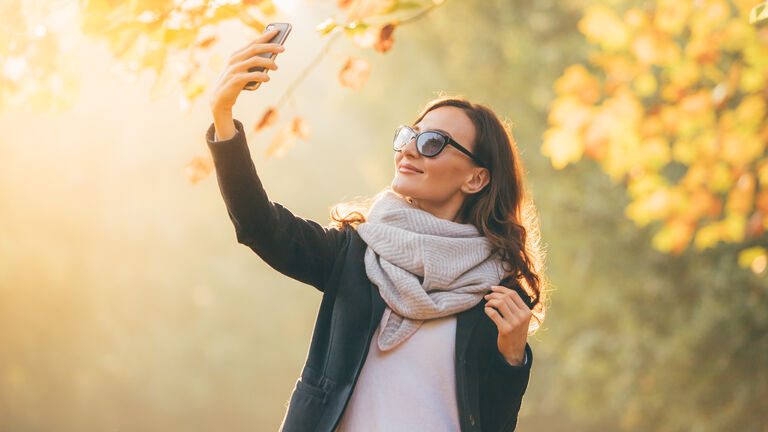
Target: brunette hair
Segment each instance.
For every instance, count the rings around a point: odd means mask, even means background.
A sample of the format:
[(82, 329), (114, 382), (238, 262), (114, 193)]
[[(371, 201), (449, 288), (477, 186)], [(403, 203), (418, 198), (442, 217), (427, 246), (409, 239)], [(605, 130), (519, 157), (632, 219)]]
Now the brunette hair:
[[(540, 327), (545, 315), (548, 285), (543, 271), (545, 252), (541, 244), (537, 212), (530, 193), (525, 186), (525, 172), (510, 127), (499, 119), (490, 108), (482, 104), (473, 103), (460, 96), (440, 96), (429, 101), (412, 124), (418, 123), (429, 111), (442, 106), (454, 106), (462, 109), (473, 123), (476, 133), (474, 153), (490, 171), (490, 183), (480, 191), (466, 197), (456, 217), (458, 223), (472, 223), (492, 243), (492, 253), (497, 254), (504, 263), (506, 275), (500, 284), (515, 289), (530, 309), (536, 319), (532, 321), (528, 329), (534, 331)], [(328, 227), (340, 229), (349, 226), (356, 228), (358, 224), (365, 222), (371, 206), (383, 193), (392, 188), (388, 186), (371, 198), (336, 204), (331, 210), (331, 222)]]

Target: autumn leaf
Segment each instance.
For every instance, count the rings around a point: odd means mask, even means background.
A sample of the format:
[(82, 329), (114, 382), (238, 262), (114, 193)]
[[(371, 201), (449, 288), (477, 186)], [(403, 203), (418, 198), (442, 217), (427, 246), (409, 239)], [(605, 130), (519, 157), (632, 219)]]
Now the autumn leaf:
[(322, 36), (323, 35), (330, 33), (338, 24), (334, 22), (333, 18), (328, 18), (319, 24), (315, 27), (315, 31), (319, 32)]
[(378, 38), (374, 44), (374, 49), (378, 52), (384, 53), (390, 49), (392, 45), (393, 41), (393, 32), (398, 22), (391, 22), (382, 27), (378, 35)]
[(755, 246), (754, 247), (748, 248), (741, 251), (738, 256), (738, 263), (741, 267), (750, 268), (755, 273), (760, 273), (764, 271), (768, 262), (767, 251), (763, 246)]
[(252, 131), (257, 132), (262, 129), (276, 124), (279, 120), (279, 115), (277, 111), (274, 107), (270, 107), (265, 112), (262, 117), (256, 125), (255, 124)]
[(210, 154), (202, 156), (197, 155), (193, 157), (191, 161), (186, 164), (184, 171), (189, 181), (193, 185), (206, 178), (213, 170), (213, 163)]
[(264, 154), (265, 158), (273, 157), (278, 158), (284, 157), (288, 150), (296, 144), (296, 136), (294, 133), (294, 122), (285, 122), (274, 136)]
[(616, 16), (610, 9), (605, 6), (599, 4), (595, 4), (588, 7), (584, 17), (578, 23), (579, 30), (586, 36), (588, 40), (598, 43), (606, 50), (617, 50), (625, 47), (628, 40), (628, 32), (623, 21)]
[(368, 48), (372, 46), (377, 42), (380, 32), (380, 30), (378, 30), (374, 27), (368, 27), (365, 31), (359, 32), (354, 32), (351, 37), (351, 42), (359, 48)]
[(292, 131), (295, 136), (304, 140), (309, 140), (311, 133), (311, 126), (309, 122), (305, 119), (301, 117), (295, 116), (292, 121)]
[(763, 2), (753, 8), (750, 13), (750, 23), (754, 24), (764, 22), (762, 21), (768, 20), (768, 2)]
[(555, 169), (563, 169), (567, 164), (578, 161), (581, 157), (583, 152), (583, 147), (582, 140), (579, 134), (567, 129), (548, 129), (544, 135), (544, 141), (541, 150), (542, 154), (549, 156)]
[(345, 64), (339, 74), (339, 80), (342, 85), (356, 90), (360, 90), (368, 79), (372, 67), (369, 61), (363, 58), (357, 57), (350, 57)]

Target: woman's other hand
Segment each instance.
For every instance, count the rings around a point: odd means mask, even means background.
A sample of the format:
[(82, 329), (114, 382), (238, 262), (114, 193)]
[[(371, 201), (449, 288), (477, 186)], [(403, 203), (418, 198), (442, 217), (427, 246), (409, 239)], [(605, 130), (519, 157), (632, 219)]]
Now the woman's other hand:
[[(209, 96), (209, 106), (214, 118), (217, 136), (219, 140), (226, 140), (235, 135), (236, 130), (232, 121), (232, 109), (240, 93), (248, 82), (255, 81), (264, 82), (270, 79), (267, 74), (268, 70), (276, 70), (277, 66), (273, 59), (266, 58), (258, 55), (270, 51), (277, 53), (284, 51), (284, 47), (277, 43), (266, 43), (277, 33), (278, 29), (274, 29), (260, 35), (243, 47), (232, 53), (222, 73), (219, 77)], [(262, 66), (267, 68), (263, 71), (248, 72), (248, 69), (255, 66)]]
[(513, 365), (522, 365), (525, 359), (525, 350), (529, 325), (532, 313), (520, 296), (515, 290), (502, 286), (491, 286), (493, 292), (486, 295), (487, 303), (485, 307), (485, 312), (494, 322), (498, 329), (498, 336), (497, 343), (499, 351), (508, 362)]

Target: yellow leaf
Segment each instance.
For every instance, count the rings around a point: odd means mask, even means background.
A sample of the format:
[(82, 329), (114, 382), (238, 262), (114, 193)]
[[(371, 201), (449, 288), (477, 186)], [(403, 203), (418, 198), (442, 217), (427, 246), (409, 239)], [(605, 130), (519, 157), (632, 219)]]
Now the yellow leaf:
[(611, 9), (599, 4), (593, 4), (588, 6), (584, 17), (578, 23), (579, 30), (592, 42), (599, 43), (606, 51), (619, 50), (625, 47), (628, 39), (628, 32), (623, 22), (615, 15)]
[(555, 126), (559, 126), (577, 132), (589, 123), (592, 117), (594, 109), (590, 106), (584, 105), (575, 96), (563, 96), (554, 100), (548, 119), (549, 123)]
[(721, 232), (723, 240), (731, 242), (742, 242), (745, 236), (746, 220), (746, 216), (738, 214), (729, 214), (721, 222)]
[(721, 138), (721, 158), (735, 166), (742, 166), (750, 163), (764, 153), (766, 143), (762, 140), (760, 136), (739, 131), (735, 132), (723, 134)]
[(738, 263), (741, 267), (746, 268), (752, 267), (755, 260), (759, 260), (763, 261), (762, 267), (763, 268), (756, 272), (757, 274), (765, 268), (765, 261), (767, 252), (765, 248), (760, 246), (756, 246), (744, 249), (738, 253)]
[[(768, 189), (768, 159), (762, 159), (757, 165), (756, 170), (759, 181), (760, 187), (763, 189)], [(768, 211), (765, 212), (768, 214)]]
[(552, 164), (555, 169), (562, 169), (569, 163), (578, 161), (581, 157), (583, 152), (583, 145), (580, 136), (572, 131), (558, 128), (550, 128), (544, 134), (544, 141), (541, 150), (543, 154), (550, 157)]
[(670, 34), (679, 34), (685, 26), (687, 20), (691, 12), (692, 2), (685, 0), (659, 0), (655, 11), (654, 22), (656, 28)]
[(736, 110), (736, 115), (740, 124), (748, 127), (750, 131), (755, 131), (758, 126), (762, 124), (766, 113), (766, 103), (763, 95), (750, 95), (743, 98)]
[(664, 166), (671, 160), (670, 155), (670, 148), (669, 144), (665, 138), (658, 136), (649, 138), (643, 141), (642, 146), (642, 162), (653, 169), (660, 169)]
[(754, 175), (748, 172), (744, 172), (740, 177), (728, 195), (726, 206), (726, 212), (744, 215), (751, 211), (754, 202), (755, 186), (755, 182)]
[(679, 218), (672, 218), (666, 221), (662, 229), (655, 234), (652, 240), (653, 246), (657, 249), (664, 252), (670, 252), (674, 254), (680, 254), (686, 247), (694, 233), (694, 224)]
[(644, 226), (653, 221), (666, 217), (671, 211), (673, 207), (674, 195), (668, 187), (658, 187), (651, 193), (643, 197), (636, 199), (625, 207), (625, 215), (639, 226)]
[(656, 79), (652, 73), (643, 73), (636, 78), (633, 83), (633, 86), (637, 94), (643, 97), (651, 96), (656, 92), (658, 87)]
[(592, 104), (598, 101), (600, 94), (599, 84), (596, 78), (591, 75), (584, 66), (580, 64), (576, 64), (566, 68), (562, 76), (557, 79), (554, 84), (555, 89), (558, 94), (563, 95), (572, 94), (577, 96), (584, 104)]
[(200, 74), (193, 74), (185, 84), (184, 89), (184, 93), (187, 99), (191, 100), (204, 91), (207, 84), (207, 78)]
[(694, 244), (697, 249), (701, 250), (715, 246), (721, 239), (721, 223), (712, 223), (702, 227), (698, 230), (694, 239)]
[(708, 183), (708, 188), (717, 192), (723, 192), (728, 191), (733, 183), (733, 179), (728, 164), (721, 162), (717, 162), (712, 169)]
[(645, 26), (649, 23), (649, 19), (647, 15), (641, 10), (637, 8), (631, 8), (625, 13), (624, 18), (624, 23), (632, 29), (637, 29), (641, 28)]

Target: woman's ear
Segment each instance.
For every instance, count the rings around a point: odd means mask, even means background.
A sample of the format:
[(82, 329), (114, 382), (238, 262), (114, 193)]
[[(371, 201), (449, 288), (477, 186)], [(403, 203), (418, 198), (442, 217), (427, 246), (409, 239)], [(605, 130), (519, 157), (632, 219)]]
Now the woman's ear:
[(473, 194), (479, 192), (490, 182), (490, 178), (488, 169), (480, 167), (474, 169), (471, 175), (466, 182), (462, 185), (461, 189), (463, 193), (469, 194)]

